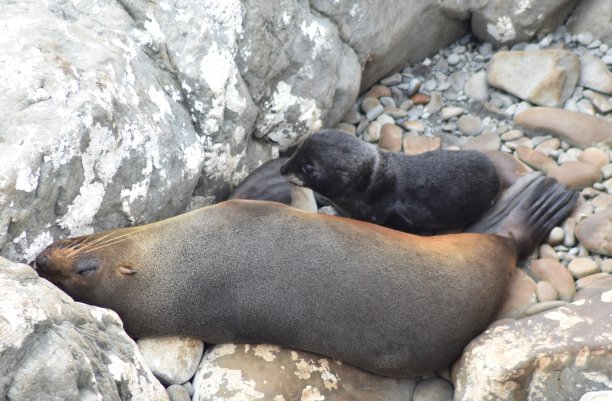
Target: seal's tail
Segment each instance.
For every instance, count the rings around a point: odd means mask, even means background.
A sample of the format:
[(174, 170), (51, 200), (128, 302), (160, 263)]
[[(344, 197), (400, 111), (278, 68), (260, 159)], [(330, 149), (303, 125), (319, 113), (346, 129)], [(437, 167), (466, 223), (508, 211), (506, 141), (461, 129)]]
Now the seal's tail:
[(525, 258), (548, 234), (553, 228), (561, 223), (572, 210), (578, 198), (578, 194), (575, 190), (569, 189), (552, 178), (546, 178), (540, 173), (531, 173), (520, 178), (500, 197), (495, 206), (476, 223), (468, 228), (467, 232), (491, 233), (510, 238), (514, 241), (519, 259)]

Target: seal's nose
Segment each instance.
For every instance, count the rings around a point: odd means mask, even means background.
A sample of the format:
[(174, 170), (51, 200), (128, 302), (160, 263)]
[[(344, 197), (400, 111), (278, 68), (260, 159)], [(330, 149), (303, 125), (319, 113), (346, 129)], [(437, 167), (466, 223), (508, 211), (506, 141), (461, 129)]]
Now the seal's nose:
[(33, 263), (33, 266), (37, 269), (45, 270), (46, 269), (50, 266), (50, 262), (51, 262), (47, 251), (44, 251), (38, 255)]

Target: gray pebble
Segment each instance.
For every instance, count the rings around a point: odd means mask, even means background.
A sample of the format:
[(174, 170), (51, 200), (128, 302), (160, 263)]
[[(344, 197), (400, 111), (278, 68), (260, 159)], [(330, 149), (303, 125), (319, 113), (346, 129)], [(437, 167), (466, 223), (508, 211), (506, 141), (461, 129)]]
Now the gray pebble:
[(591, 115), (595, 115), (595, 109), (593, 105), (590, 101), (586, 99), (582, 99), (577, 102), (577, 106), (579, 111), (583, 113)]
[(427, 81), (423, 84), (423, 88), (425, 92), (431, 92), (435, 90), (437, 86), (437, 81), (434, 79), (432, 79)]
[(437, 90), (440, 91), (444, 91), (448, 90), (451, 86), (451, 83), (447, 80), (446, 81), (440, 82), (437, 87)]
[(399, 72), (381, 80), (380, 84), (387, 86), (392, 86), (400, 84), (402, 81), (402, 76)]
[(170, 401), (190, 401), (190, 397), (188, 391), (181, 385), (179, 385), (175, 384), (168, 387), (166, 390), (170, 399)]
[(486, 57), (489, 56), (491, 56), (493, 52), (493, 45), (490, 43), (484, 43), (479, 46), (478, 50), (480, 54)]
[(364, 113), (368, 113), (371, 110), (381, 105), (380, 101), (377, 98), (373, 97), (366, 97), (362, 100), (361, 105), (361, 109)]
[(484, 102), (489, 99), (488, 86), (486, 79), (485, 71), (481, 71), (474, 74), (468, 79), (465, 85), (464, 90), (465, 94), (470, 98), (477, 101)]
[(425, 109), (426, 112), (432, 114), (436, 113), (442, 109), (442, 97), (440, 93), (438, 92), (432, 92), (431, 94), (430, 101), (427, 105)]
[(372, 143), (378, 142), (379, 138), (380, 138), (381, 124), (376, 121), (374, 121), (369, 124), (364, 133), (363, 138), (366, 141)]
[(457, 123), (458, 128), (463, 134), (473, 136), (480, 134), (482, 132), (483, 128), (481, 119), (479, 117), (468, 114), (469, 115), (464, 115), (460, 117)]
[(384, 109), (384, 108), (380, 103), (379, 105), (369, 110), (366, 114), (366, 118), (370, 121), (372, 121), (376, 119), (383, 113)]
[(447, 401), (452, 399), (454, 394), (454, 390), (451, 384), (445, 380), (435, 377), (424, 380), (418, 383), (414, 391), (412, 401)]
[(445, 121), (450, 119), (454, 117), (457, 117), (465, 113), (465, 109), (458, 107), (445, 107), (441, 109), (440, 116)]
[(454, 54), (449, 55), (447, 59), (448, 64), (452, 66), (456, 65), (461, 61), (459, 55), (452, 53)]
[(381, 104), (385, 107), (396, 107), (395, 101), (394, 101), (392, 97), (381, 97), (379, 100)]
[(346, 132), (355, 135), (356, 133), (356, 129), (354, 125), (341, 122), (342, 123), (338, 123), (335, 128)]
[(382, 114), (375, 120), (382, 126), (384, 126), (386, 124), (394, 124), (395, 122), (394, 118), (386, 114)]
[(353, 107), (346, 112), (342, 118), (342, 122), (349, 124), (357, 124), (361, 121), (362, 115)]
[(188, 392), (189, 396), (192, 397), (193, 397), (195, 390), (191, 382), (187, 382), (183, 384), (182, 384)]
[(601, 270), (602, 272), (612, 274), (612, 259), (605, 259), (605, 260), (601, 262)]
[(588, 46), (593, 40), (594, 39), (592, 34), (588, 32), (585, 32), (578, 34), (575, 39), (581, 44), (585, 46)]

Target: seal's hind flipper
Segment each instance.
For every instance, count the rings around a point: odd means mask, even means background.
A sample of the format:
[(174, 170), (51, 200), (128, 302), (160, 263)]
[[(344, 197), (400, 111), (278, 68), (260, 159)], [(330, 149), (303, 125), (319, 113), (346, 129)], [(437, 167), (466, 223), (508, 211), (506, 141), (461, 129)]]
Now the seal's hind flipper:
[(533, 173), (520, 178), (513, 186), (508, 189), (498, 201), (493, 209), (489, 212), (478, 222), (468, 228), (467, 232), (491, 233), (510, 238), (514, 241), (519, 259), (525, 258), (533, 248), (541, 242), (555, 226), (559, 225), (572, 210), (576, 202), (578, 194), (575, 190), (569, 189), (552, 178), (545, 178), (541, 173)]

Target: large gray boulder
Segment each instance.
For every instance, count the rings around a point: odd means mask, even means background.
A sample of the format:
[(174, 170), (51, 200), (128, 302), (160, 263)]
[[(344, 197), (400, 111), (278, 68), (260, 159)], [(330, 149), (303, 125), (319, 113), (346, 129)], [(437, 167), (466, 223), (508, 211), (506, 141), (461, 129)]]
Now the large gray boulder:
[(612, 356), (612, 323), (610, 316), (612, 301), (612, 289), (609, 284), (603, 288), (593, 288), (578, 292), (574, 302), (565, 306), (490, 328), (470, 343), (466, 348), (456, 368), (455, 391), (455, 401), (478, 401), (495, 400), (504, 401), (534, 400), (545, 401), (573, 401), (590, 391), (606, 390), (612, 386), (612, 372), (609, 367)]
[(7, 400), (130, 400), (164, 401), (168, 400), (166, 391), (146, 366), (135, 343), (127, 336), (117, 315), (109, 310), (77, 303), (46, 280), (40, 278), (30, 266), (12, 263), (0, 257), (0, 291), (2, 298), (0, 305), (0, 399)]
[(612, 44), (612, 3), (608, 0), (581, 0), (581, 1), (571, 15), (568, 21), (568, 28), (573, 34), (588, 33), (592, 34), (594, 38), (599, 38), (603, 43)]
[(333, 126), (355, 100), (361, 89), (409, 61), (414, 61), (438, 50), (465, 33), (468, 25), (443, 15), (436, 0), (422, 0), (403, 4), (387, 1), (279, 0), (267, 3), (252, 0), (147, 2), (143, 0), (74, 2), (31, 0), (16, 2), (0, 0), (0, 26), (3, 32), (0, 49), (0, 254), (14, 260), (31, 260), (51, 239), (158, 220), (184, 211), (195, 194), (205, 204), (223, 199), (234, 186), (257, 166), (296, 143), (300, 136), (326, 126)]

